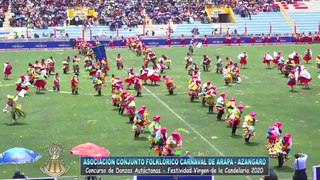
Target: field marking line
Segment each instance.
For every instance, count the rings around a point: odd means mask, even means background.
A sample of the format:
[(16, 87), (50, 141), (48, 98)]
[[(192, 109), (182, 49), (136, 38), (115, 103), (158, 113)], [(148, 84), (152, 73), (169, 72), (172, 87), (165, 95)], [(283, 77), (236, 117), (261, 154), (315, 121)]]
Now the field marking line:
[[(226, 156), (218, 149), (210, 142), (203, 136), (185, 120), (179, 115), (171, 108), (156, 95), (150, 91), (147, 87), (143, 86), (141, 86), (155, 98), (164, 106), (179, 119), (184, 123), (195, 133), (210, 146), (220, 155), (222, 156)], [(127, 73), (123, 68), (122, 70), (126, 75)], [(112, 63), (116, 65), (116, 64), (112, 59), (111, 61)]]

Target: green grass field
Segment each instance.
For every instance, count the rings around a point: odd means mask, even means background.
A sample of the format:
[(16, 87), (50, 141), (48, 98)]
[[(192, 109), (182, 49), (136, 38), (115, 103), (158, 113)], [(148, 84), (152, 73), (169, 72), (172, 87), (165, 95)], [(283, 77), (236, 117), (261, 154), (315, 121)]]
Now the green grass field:
[[(167, 128), (169, 133), (178, 128), (185, 129), (181, 132), (183, 139), (183, 151), (190, 151), (193, 156), (240, 155), (269, 155), (265, 148), (267, 127), (278, 121), (283, 121), (283, 133), (291, 133), (293, 139), (292, 154), (303, 152), (309, 155), (307, 166), (307, 172), (310, 179), (312, 175), (312, 166), (320, 164), (320, 159), (318, 152), (320, 145), (316, 139), (320, 136), (319, 119), (318, 111), (320, 107), (320, 82), (318, 77), (320, 70), (316, 69), (315, 58), (306, 66), (313, 78), (310, 91), (305, 89), (301, 86), (296, 86), (293, 93), (287, 85), (287, 80), (275, 69), (266, 69), (266, 65), (262, 64), (262, 59), (265, 51), (280, 51), (286, 56), (290, 54), (295, 50), (302, 54), (311, 46), (314, 57), (320, 53), (320, 45), (283, 45), (279, 46), (214, 46), (195, 49), (194, 61), (199, 65), (204, 54), (208, 55), (213, 59), (218, 55), (236, 60), (239, 53), (245, 50), (249, 56), (247, 69), (241, 70), (242, 78), (242, 83), (223, 88), (224, 82), (222, 75), (214, 73), (212, 66), (211, 72), (201, 72), (201, 78), (204, 82), (209, 80), (220, 89), (216, 93), (226, 92), (226, 100), (235, 95), (237, 102), (242, 102), (246, 107), (244, 111), (245, 116), (251, 111), (255, 111), (260, 122), (256, 126), (256, 136), (251, 139), (253, 143), (246, 145), (240, 136), (230, 138), (231, 129), (227, 128), (225, 122), (216, 122), (216, 114), (207, 115), (207, 108), (202, 107), (199, 100), (191, 103), (187, 91), (189, 77), (184, 68), (184, 57), (187, 52), (187, 47), (160, 48), (153, 48), (158, 56), (165, 54), (170, 56), (173, 62), (173, 69), (164, 71), (173, 77), (177, 86), (174, 96), (168, 96), (166, 88), (163, 81), (159, 82), (160, 86), (144, 86), (142, 93), (143, 97), (135, 99), (137, 106), (145, 104), (150, 117), (157, 114), (161, 115), (161, 124)], [(57, 143), (65, 148), (63, 159), (71, 168), (65, 176), (80, 176), (79, 157), (69, 154), (69, 150), (80, 143), (91, 142), (98, 144), (110, 150), (112, 156), (148, 156), (148, 134), (142, 134), (140, 139), (134, 140), (131, 125), (127, 124), (128, 118), (119, 115), (112, 105), (110, 97), (110, 76), (107, 77), (108, 84), (103, 90), (103, 97), (97, 97), (88, 73), (82, 70), (80, 74), (80, 95), (76, 96), (69, 93), (71, 89), (69, 84), (72, 74), (63, 75), (60, 69), (62, 60), (68, 56), (74, 56), (78, 52), (71, 50), (32, 50), (28, 51), (1, 51), (1, 63), (10, 60), (13, 65), (13, 75), (9, 76), (11, 80), (0, 80), (1, 104), (4, 108), (7, 94), (16, 95), (15, 83), (20, 75), (26, 71), (29, 62), (52, 56), (57, 60), (56, 67), (61, 76), (61, 92), (46, 91), (42, 94), (35, 94), (36, 90), (32, 87), (28, 92), (28, 96), (19, 100), (27, 114), (27, 118), (18, 125), (11, 125), (9, 114), (0, 113), (0, 134), (1, 139), (0, 152), (13, 147), (26, 147), (39, 153), (44, 157), (34, 163), (19, 165), (19, 169), (30, 177), (42, 177), (47, 176), (41, 172), (40, 168), (47, 160), (45, 151), (49, 144)], [(107, 53), (111, 66), (111, 74), (119, 75), (124, 79), (127, 70), (132, 66), (137, 74), (143, 60), (127, 49), (108, 49)], [(283, 168), (275, 170), (280, 179), (291, 179), (293, 174), (293, 160), (286, 162)], [(12, 177), (16, 165), (0, 165), (0, 179)], [(115, 69), (114, 61), (117, 53), (121, 53), (124, 57), (125, 71)], [(52, 75), (48, 80), (47, 89), (52, 90), (53, 79)], [(246, 177), (221, 177), (215, 179), (249, 179)], [(104, 179), (132, 179), (128, 177), (104, 177)], [(270, 159), (272, 169), (277, 165), (277, 159)], [(242, 135), (242, 130), (238, 129), (237, 134)], [(261, 177), (252, 176), (251, 179), (257, 179)], [(82, 61), (81, 67), (83, 67), (83, 56)]]

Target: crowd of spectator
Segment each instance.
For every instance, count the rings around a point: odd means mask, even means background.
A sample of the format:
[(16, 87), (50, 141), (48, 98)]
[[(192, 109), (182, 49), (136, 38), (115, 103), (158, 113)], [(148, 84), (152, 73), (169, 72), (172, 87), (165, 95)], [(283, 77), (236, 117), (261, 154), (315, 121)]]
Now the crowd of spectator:
[(3, 23), (5, 19), (5, 14), (8, 10), (9, 2), (9, 0), (0, 0), (0, 27), (3, 27)]
[(191, 23), (194, 21), (200, 21), (203, 23), (207, 23), (209, 19), (208, 18), (207, 14), (205, 11), (205, 4), (207, 4), (203, 1), (185, 0), (160, 0), (156, 1), (152, 0), (148, 0), (145, 2), (146, 12), (149, 16), (151, 19), (153, 24), (167, 24), (171, 18), (174, 24), (180, 24), (183, 22)]
[(27, 26), (31, 28), (36, 28), (45, 29), (49, 26), (62, 26), (65, 24), (67, 17), (67, 5), (66, 0), (12, 0), (11, 10), (14, 15), (10, 18), (10, 25), (14, 27), (23, 27)]
[[(10, 25), (14, 27), (23, 27), (27, 26), (33, 28), (45, 29), (51, 26), (78, 25), (82, 25), (86, 26), (99, 24), (109, 26), (111, 30), (115, 30), (118, 27), (136, 27), (145, 23), (145, 14), (150, 17), (152, 24), (166, 24), (171, 20), (176, 24), (180, 24), (184, 22), (188, 23), (192, 23), (195, 21), (199, 21), (202, 23), (211, 23), (214, 18), (208, 18), (205, 8), (207, 1), (203, 0), (194, 1), (194, 0), (107, 0), (12, 0), (12, 6), (11, 10), (13, 15), (10, 19)], [(229, 6), (233, 8), (235, 13), (244, 16), (253, 15), (261, 11), (265, 12), (276, 11), (280, 10), (273, 2), (273, 0), (244, 0), (240, 1), (230, 0), (214, 0), (213, 3), (218, 6)], [(68, 8), (78, 8), (83, 9), (94, 9), (98, 16), (86, 17), (85, 16), (81, 17), (77, 16), (69, 20), (67, 14)], [(2, 0), (0, 12), (0, 25), (3, 13), (7, 8), (8, 0)]]

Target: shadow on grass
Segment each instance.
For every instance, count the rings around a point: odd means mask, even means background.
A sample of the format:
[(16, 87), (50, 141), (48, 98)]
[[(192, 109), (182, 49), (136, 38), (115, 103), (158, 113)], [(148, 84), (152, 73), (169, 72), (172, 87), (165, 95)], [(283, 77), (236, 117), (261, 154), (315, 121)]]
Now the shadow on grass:
[(46, 90), (43, 90), (39, 92), (36, 92), (36, 95), (43, 95), (47, 93), (43, 92), (44, 91)]
[(300, 91), (294, 90), (289, 90), (290, 93), (298, 93)]
[(242, 137), (242, 135), (232, 135), (231, 138), (237, 139), (241, 139)]
[(192, 100), (194, 101), (192, 101), (190, 100), (191, 103), (202, 103), (199, 101)]
[(102, 97), (104, 95), (100, 95), (97, 94), (92, 96), (96, 97)]
[(179, 94), (177, 94), (165, 94), (165, 96), (175, 96)]
[(29, 125), (26, 123), (18, 122), (16, 123), (4, 123), (4, 125), (9, 126), (16, 126)]
[(251, 143), (246, 143), (247, 146), (259, 146), (261, 144), (257, 142), (249, 142)]
[(284, 166), (281, 168), (277, 167), (279, 166), (275, 166), (272, 168), (278, 172), (292, 172), (293, 174), (294, 170), (293, 168), (288, 166)]
[(146, 137), (137, 137), (135, 138), (134, 139), (134, 140), (139, 141), (147, 141), (149, 139)]
[(151, 84), (146, 84), (143, 86), (153, 87), (160, 86), (160, 84), (155, 84), (157, 85)]

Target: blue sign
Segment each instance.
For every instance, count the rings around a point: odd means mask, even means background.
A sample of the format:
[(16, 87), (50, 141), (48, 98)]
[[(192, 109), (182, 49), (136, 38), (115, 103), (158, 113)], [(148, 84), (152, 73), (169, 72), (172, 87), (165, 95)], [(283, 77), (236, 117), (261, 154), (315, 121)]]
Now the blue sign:
[[(67, 48), (71, 47), (71, 43), (68, 41), (49, 41), (47, 42), (0, 42), (0, 49), (30, 49), (39, 48), (43, 49), (46, 48), (50, 49), (55, 48)], [(162, 46), (167, 45), (166, 39), (143, 39), (141, 40), (145, 45), (150, 46)], [(227, 38), (207, 38), (208, 44), (224, 44), (226, 39)], [(281, 42), (293, 42), (294, 37), (290, 36), (288, 37), (280, 37)], [(182, 39), (171, 39), (171, 45), (180, 45), (180, 40)], [(241, 43), (250, 43), (250, 37), (241, 37)], [(114, 40), (114, 45), (119, 47), (121, 46), (122, 40)], [(107, 41), (101, 41), (101, 44), (108, 47), (110, 42), (111, 41), (105, 40)], [(255, 37), (255, 42), (259, 43), (261, 42), (261, 38), (259, 37)], [(189, 44), (191, 39), (191, 38), (186, 38), (184, 43)], [(202, 38), (195, 38), (196, 42), (202, 42)], [(232, 38), (232, 43), (236, 44), (236, 38)], [(275, 42), (275, 37), (273, 37), (271, 42)], [(88, 42), (93, 43), (93, 40)]]

